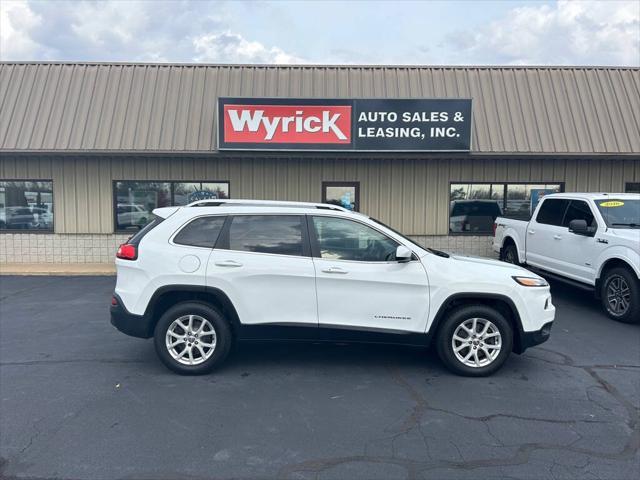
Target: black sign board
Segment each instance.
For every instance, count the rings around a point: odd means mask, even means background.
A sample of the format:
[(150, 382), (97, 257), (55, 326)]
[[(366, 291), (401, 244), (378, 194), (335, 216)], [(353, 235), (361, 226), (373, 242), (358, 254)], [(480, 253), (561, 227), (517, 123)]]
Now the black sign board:
[(307, 150), (322, 151), (331, 150), (364, 151), (470, 151), (472, 103), (470, 99), (351, 99), (220, 98), (218, 104), (218, 137), (220, 150)]

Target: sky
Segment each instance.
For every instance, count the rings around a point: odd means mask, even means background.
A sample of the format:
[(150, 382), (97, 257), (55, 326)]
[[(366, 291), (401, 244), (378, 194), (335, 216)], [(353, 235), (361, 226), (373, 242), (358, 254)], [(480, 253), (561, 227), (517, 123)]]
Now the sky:
[(516, 65), (605, 65), (640, 66), (640, 0), (474, 1), (262, 1), (128, 1), (124, 0), (72, 1), (0, 0), (0, 60), (93, 61), (315, 64)]

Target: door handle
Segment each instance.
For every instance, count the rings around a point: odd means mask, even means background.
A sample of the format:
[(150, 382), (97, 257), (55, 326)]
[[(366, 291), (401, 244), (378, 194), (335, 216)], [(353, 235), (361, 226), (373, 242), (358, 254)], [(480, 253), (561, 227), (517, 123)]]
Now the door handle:
[(216, 267), (217, 266), (224, 267), (241, 267), (242, 263), (232, 260), (222, 260), (224, 261), (219, 261), (215, 262)]
[(349, 272), (339, 267), (329, 267), (325, 269), (322, 269), (322, 272), (326, 273), (335, 274), (346, 274)]
[(528, 230), (528, 234), (531, 235), (535, 234), (535, 230)]
[(561, 240), (562, 238), (562, 236), (560, 235), (555, 235), (552, 237), (556, 240)]

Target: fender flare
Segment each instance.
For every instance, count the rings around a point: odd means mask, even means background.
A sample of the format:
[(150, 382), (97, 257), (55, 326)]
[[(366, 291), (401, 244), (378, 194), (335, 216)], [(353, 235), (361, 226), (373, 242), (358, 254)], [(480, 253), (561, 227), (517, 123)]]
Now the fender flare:
[(515, 230), (512, 228), (508, 228), (503, 235), (502, 242), (500, 250), (502, 251), (507, 240), (511, 240), (515, 245), (518, 258), (518, 262), (524, 263), (524, 258), (525, 256), (523, 251), (521, 254), (521, 248), (518, 239), (516, 234), (515, 236)]
[(472, 292), (462, 292), (460, 293), (455, 293), (447, 297), (441, 304), (429, 327), (427, 334), (429, 342), (432, 340), (445, 318), (445, 314), (456, 300), (494, 300), (504, 302), (509, 308), (511, 312), (514, 326), (514, 343), (513, 352), (520, 353), (524, 352), (523, 344), (524, 332), (520, 315), (518, 310), (515, 304), (511, 298), (505, 295), (496, 293)]

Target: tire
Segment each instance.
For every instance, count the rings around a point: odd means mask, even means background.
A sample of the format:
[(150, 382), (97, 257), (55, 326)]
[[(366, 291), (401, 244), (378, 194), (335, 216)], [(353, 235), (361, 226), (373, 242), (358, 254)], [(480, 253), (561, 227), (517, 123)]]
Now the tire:
[[(157, 355), (167, 368), (175, 372), (184, 375), (198, 375), (208, 373), (223, 362), (229, 353), (233, 340), (230, 325), (223, 315), (217, 310), (206, 303), (192, 302), (178, 303), (166, 311), (159, 320), (155, 328), (154, 337), (154, 342)], [(169, 349), (168, 339), (172, 339), (176, 345), (173, 349)], [(189, 321), (191, 321), (191, 335), (188, 334)], [(198, 335), (198, 328), (203, 327)], [(212, 331), (212, 334), (204, 334)]]
[[(455, 374), (471, 377), (479, 377), (491, 375), (502, 366), (512, 351), (513, 343), (513, 328), (508, 320), (498, 311), (485, 305), (469, 305), (457, 308), (450, 313), (439, 329), (436, 341), (438, 354), (445, 366)], [(461, 356), (465, 357), (470, 353), (469, 362), (476, 363), (473, 357), (478, 356), (479, 366), (471, 366), (458, 357), (454, 350), (454, 333), (457, 333), (457, 338), (466, 338), (467, 331), (463, 327), (473, 328), (473, 319), (476, 319), (476, 333), (481, 333), (482, 328), (490, 322), (488, 333), (492, 333), (490, 337), (484, 337), (484, 344), (478, 339), (470, 338), (472, 345), (456, 340), (455, 342)], [(492, 348), (497, 344), (500, 339), (500, 349)], [(499, 336), (493, 334), (497, 332)]]
[(502, 260), (505, 262), (517, 265), (520, 265), (520, 262), (518, 260), (518, 254), (516, 246), (512, 243), (508, 243), (507, 245), (503, 247), (502, 254)]
[(622, 267), (618, 267), (607, 271), (602, 282), (601, 292), (601, 300), (603, 308), (609, 317), (615, 320), (625, 323), (640, 323), (640, 281), (636, 278), (634, 274), (627, 269)]

